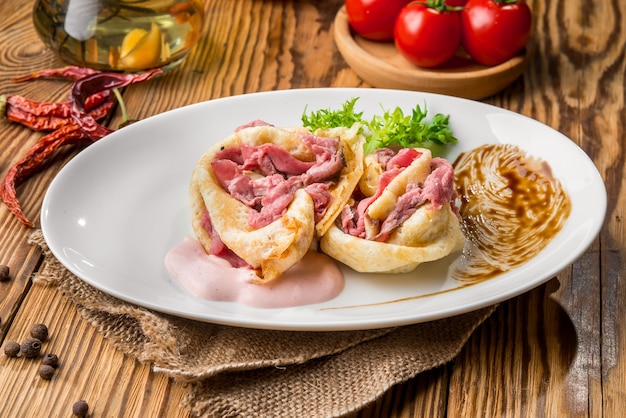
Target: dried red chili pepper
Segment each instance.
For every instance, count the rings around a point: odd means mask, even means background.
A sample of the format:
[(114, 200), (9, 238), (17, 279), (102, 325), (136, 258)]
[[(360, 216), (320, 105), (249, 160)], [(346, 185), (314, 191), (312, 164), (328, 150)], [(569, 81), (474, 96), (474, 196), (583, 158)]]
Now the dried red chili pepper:
[[(71, 124), (75, 124), (74, 119), (70, 117), (42, 116), (34, 116), (31, 114), (17, 110), (7, 110), (5, 117), (10, 121), (19, 123), (35, 131), (52, 131)], [(109, 101), (90, 111), (88, 114), (96, 120), (101, 120), (111, 113), (114, 103), (115, 102)]]
[(23, 211), (16, 192), (16, 188), (20, 185), (28, 178), (43, 168), (44, 164), (57, 149), (65, 145), (87, 145), (92, 141), (85, 139), (81, 128), (75, 124), (71, 124), (60, 128), (42, 137), (16, 164), (11, 167), (0, 185), (0, 197), (5, 203), (11, 212), (26, 226), (33, 227), (34, 223), (27, 219)]
[(6, 100), (7, 108), (15, 109), (37, 116), (43, 116), (41, 115), (60, 117), (64, 118), (70, 116), (71, 114), (69, 102), (40, 102), (17, 95), (13, 95), (11, 96), (6, 96)]
[(0, 199), (4, 201), (11, 212), (26, 226), (33, 227), (34, 223), (28, 220), (23, 211), (15, 189), (35, 173), (43, 168), (45, 162), (61, 147), (67, 145), (80, 145), (85, 146), (103, 137), (112, 131), (96, 122), (108, 114), (114, 103), (112, 90), (145, 81), (163, 71), (158, 69), (142, 74), (103, 73), (99, 71), (78, 67), (70, 66), (59, 69), (39, 71), (23, 77), (14, 78), (14, 81), (26, 81), (44, 77), (62, 77), (74, 79), (69, 101), (60, 103), (46, 103), (38, 102), (16, 96), (12, 99), (5, 99), (4, 115), (8, 118), (36, 130), (56, 129), (42, 138), (15, 164), (10, 168), (0, 185)]
[[(0, 116), (4, 116), (7, 120), (24, 125), (35, 131), (51, 131), (57, 129), (70, 123), (75, 123), (71, 116), (70, 105), (69, 101), (60, 103), (52, 103), (40, 102), (25, 98), (17, 95), (11, 96), (0, 95)], [(89, 113), (94, 119), (99, 120), (107, 116), (113, 107), (114, 103), (113, 97), (110, 91), (105, 91), (93, 95), (88, 98), (85, 106)]]
[(21, 82), (30, 81), (41, 78), (52, 78), (56, 77), (61, 78), (68, 78), (74, 80), (78, 80), (81, 78), (100, 72), (101, 71), (85, 67), (70, 66), (60, 68), (43, 70), (35, 72), (22, 76), (13, 78), (12, 82)]
[[(9, 96), (1, 95), (0, 100), (0, 115), (5, 116), (8, 120), (22, 124), (34, 130), (54, 130), (71, 122), (70, 102), (40, 102), (17, 95)], [(12, 81), (17, 82), (29, 81), (41, 78), (57, 77), (68, 78), (75, 81), (87, 76), (99, 73), (99, 70), (74, 66), (67, 66), (62, 68), (38, 71), (24, 76), (13, 78)], [(96, 120), (106, 116), (113, 106), (113, 96), (111, 91), (102, 91), (88, 97), (85, 102), (85, 108)]]
[[(30, 99), (17, 95), (6, 96), (2, 95), (1, 97), (5, 97), (8, 105), (14, 108), (17, 108), (37, 116), (44, 115), (63, 117), (71, 117), (70, 101), (60, 102), (43, 102)], [(112, 92), (107, 90), (90, 95), (85, 102), (85, 109), (89, 111), (107, 101), (113, 101)]]
[(111, 90), (142, 82), (162, 73), (162, 69), (155, 69), (144, 73), (138, 74), (112, 73), (104, 72), (90, 75), (75, 81), (70, 92), (70, 99), (72, 116), (76, 122), (83, 130), (86, 135), (94, 141), (107, 135), (113, 131), (101, 125), (91, 116), (86, 111), (86, 102), (89, 97), (98, 92)]
[[(71, 117), (70, 101), (49, 103), (36, 101), (20, 96), (10, 96), (5, 99), (10, 106), (19, 108), (28, 113), (39, 116)], [(21, 82), (30, 81), (41, 78), (68, 78), (75, 81), (88, 76), (102, 72), (92, 68), (73, 66), (67, 66), (62, 68), (42, 70), (22, 76), (13, 78), (12, 81), (17, 82)], [(113, 97), (111, 90), (103, 90), (90, 95), (85, 101), (85, 110), (89, 112), (107, 101), (113, 101)], [(5, 96), (0, 96), (0, 106), (3, 105), (2, 100)]]

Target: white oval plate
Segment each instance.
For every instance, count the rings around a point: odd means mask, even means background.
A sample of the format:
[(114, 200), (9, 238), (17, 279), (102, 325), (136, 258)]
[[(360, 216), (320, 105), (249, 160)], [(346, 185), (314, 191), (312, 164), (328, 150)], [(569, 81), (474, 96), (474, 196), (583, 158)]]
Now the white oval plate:
[[(600, 230), (606, 212), (606, 191), (599, 173), (587, 155), (568, 138), (549, 127), (525, 116), (478, 102), (434, 94), (378, 89), (325, 88), (278, 91), (235, 96), (201, 103), (163, 113), (121, 129), (84, 150), (64, 167), (52, 182), (43, 202), (41, 224), (44, 236), (53, 254), (74, 274), (100, 290), (125, 301), (161, 312), (202, 321), (253, 328), (292, 330), (353, 330), (402, 325), (433, 320), (472, 311), (513, 297), (542, 284), (571, 263), (587, 249)], [(237, 127), (257, 118), (278, 126), (300, 125), (303, 110), (338, 109), (347, 99), (359, 97), (356, 107), (368, 116), (399, 106), (408, 112), (417, 105), (427, 106), (428, 114), (442, 113), (450, 115), (450, 123), (460, 143), (447, 147), (444, 155), (452, 162), (458, 154), (486, 143), (509, 143), (549, 162), (555, 175), (563, 184), (572, 199), (571, 215), (560, 233), (533, 259), (512, 271), (465, 288), (450, 277), (448, 270), (455, 256), (422, 265), (412, 273), (403, 275), (358, 274), (345, 268), (346, 284), (344, 291), (335, 299), (324, 303), (283, 309), (260, 309), (229, 302), (208, 302), (189, 295), (166, 272), (163, 262), (165, 254), (187, 235), (192, 236), (187, 192), (191, 172), (200, 156), (210, 144), (226, 137)]]

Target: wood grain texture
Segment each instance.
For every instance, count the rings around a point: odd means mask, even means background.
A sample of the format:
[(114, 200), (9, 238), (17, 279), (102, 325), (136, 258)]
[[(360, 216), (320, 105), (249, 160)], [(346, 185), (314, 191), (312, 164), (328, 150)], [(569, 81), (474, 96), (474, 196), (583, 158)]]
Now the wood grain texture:
[[(510, 97), (494, 97), (489, 101), (531, 116), (566, 134), (589, 154), (605, 178), (609, 196), (607, 219), (599, 238), (583, 256), (546, 285), (503, 304), (470, 340), (464, 351), (455, 362), (449, 393), (452, 416), (607, 416), (621, 416), (626, 402), (624, 395), (624, 341), (623, 226), (621, 222), (624, 205), (622, 187), (624, 177), (623, 154), (625, 74), (626, 28), (624, 2), (553, 2), (529, 1), (534, 13), (538, 54), (524, 77), (523, 90)], [(485, 391), (495, 391), (491, 396), (478, 394)]]
[[(523, 76), (498, 95), (482, 100), (534, 118), (564, 133), (587, 152), (605, 179), (609, 199), (606, 221), (600, 235), (583, 256), (544, 285), (500, 305), (496, 312), (477, 330), (456, 360), (393, 388), (379, 400), (351, 417), (619, 417), (626, 406), (625, 322), (626, 286), (624, 279), (626, 249), (624, 215), (626, 205), (624, 156), (626, 75), (626, 2), (619, 0), (528, 0), (534, 15), (535, 57)], [(104, 334), (83, 320), (78, 310), (51, 287), (31, 284), (30, 276), (39, 269), (40, 252), (27, 243), (29, 233), (0, 205), (0, 262), (11, 267), (11, 280), (0, 283), (0, 342), (22, 339), (33, 322), (46, 322), (52, 335), (43, 348), (60, 356), (62, 366), (50, 382), (37, 377), (37, 362), (0, 356), (0, 416), (70, 416), (72, 402), (85, 397), (93, 408), (92, 416), (157, 417), (188, 417), (187, 411), (178, 407), (187, 392), (186, 388), (115, 350), (107, 341)], [(123, 91), (132, 118), (142, 119), (174, 108), (206, 100), (251, 92), (312, 87), (369, 87), (344, 62), (333, 41), (333, 18), (344, 1), (284, 0), (206, 0), (207, 20), (203, 37), (183, 65), (159, 78)], [(0, 93), (17, 94), (48, 101), (65, 99), (68, 83), (55, 81), (15, 84), (10, 77), (62, 65), (39, 41), (30, 21), (32, 1), (14, 0), (0, 2)], [(0, 124), (0, 171), (1, 176), (41, 135), (2, 120)], [(55, 172), (72, 156), (69, 152), (18, 190), (27, 215), (36, 220), (43, 196)], [(116, 128), (122, 118), (116, 113), (110, 125)]]
[(122, 355), (111, 345), (106, 343), (103, 333), (98, 332), (77, 313), (76, 306), (60, 295), (53, 286), (37, 284), (28, 294), (6, 337), (7, 341), (21, 341), (28, 336), (30, 325), (34, 323), (46, 323), (49, 329), (50, 337), (42, 346), (42, 353), (54, 353), (59, 357), (60, 365), (52, 379), (48, 381), (40, 378), (37, 373), (41, 359), (9, 358), (3, 355), (0, 361), (2, 380), (0, 387), (0, 396), (7, 400), (0, 408), (3, 416), (71, 416), (71, 407), (76, 400), (84, 399), (88, 401), (93, 416), (135, 416), (139, 417), (174, 416), (185, 416), (185, 411), (180, 410), (179, 405), (186, 393), (182, 384), (173, 385), (164, 375), (152, 373), (149, 366)]

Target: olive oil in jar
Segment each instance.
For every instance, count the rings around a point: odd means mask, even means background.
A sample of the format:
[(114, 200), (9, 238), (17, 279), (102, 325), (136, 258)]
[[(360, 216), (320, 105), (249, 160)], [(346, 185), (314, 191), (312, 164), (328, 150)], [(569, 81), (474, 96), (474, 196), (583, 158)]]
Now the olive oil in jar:
[(170, 69), (179, 64), (198, 40), (201, 34), (204, 22), (204, 12), (200, 0), (36, 0), (33, 13), (34, 25), (39, 36), (46, 45), (57, 53), (62, 60), (69, 64), (95, 68), (100, 70), (133, 72), (155, 68)]

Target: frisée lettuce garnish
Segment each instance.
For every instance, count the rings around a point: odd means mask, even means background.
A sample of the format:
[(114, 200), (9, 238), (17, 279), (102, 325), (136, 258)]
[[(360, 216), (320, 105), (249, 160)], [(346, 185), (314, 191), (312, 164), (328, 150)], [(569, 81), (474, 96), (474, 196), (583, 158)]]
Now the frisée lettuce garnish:
[(340, 110), (322, 109), (308, 113), (306, 107), (301, 118), (304, 126), (313, 129), (325, 129), (343, 126), (349, 127), (356, 123), (361, 123), (361, 132), (366, 138), (364, 149), (365, 153), (372, 153), (375, 149), (395, 145), (407, 148), (423, 147), (427, 148), (431, 145), (444, 145), (458, 142), (449, 125), (449, 115), (444, 115), (440, 113), (435, 114), (430, 120), (426, 120), (427, 112), (425, 104), (423, 109), (418, 105), (412, 110), (410, 115), (405, 115), (400, 106), (390, 111), (382, 107), (382, 114), (373, 116), (370, 120), (365, 119), (362, 112), (356, 112), (355, 107), (358, 98), (352, 98), (343, 103)]

